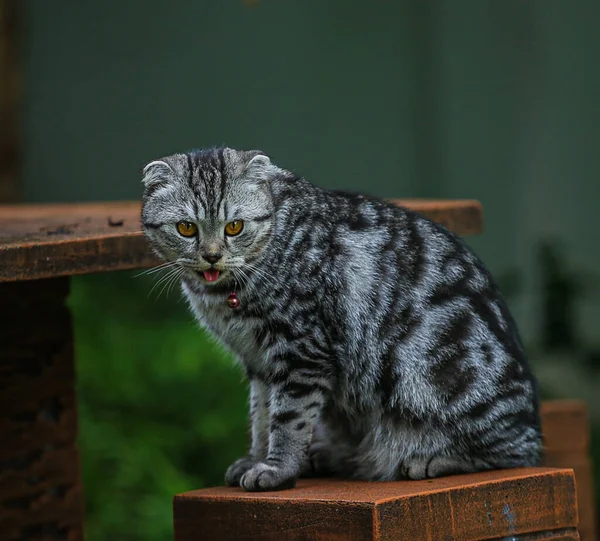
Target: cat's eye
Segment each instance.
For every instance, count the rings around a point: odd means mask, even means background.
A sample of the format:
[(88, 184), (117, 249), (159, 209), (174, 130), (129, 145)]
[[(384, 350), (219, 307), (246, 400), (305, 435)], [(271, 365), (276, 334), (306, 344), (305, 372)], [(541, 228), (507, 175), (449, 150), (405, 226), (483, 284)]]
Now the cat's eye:
[(185, 221), (181, 221), (177, 223), (177, 229), (180, 234), (185, 237), (191, 237), (197, 234), (198, 229), (197, 225), (191, 222)]
[(225, 234), (229, 236), (235, 236), (241, 233), (243, 229), (244, 225), (243, 221), (241, 220), (236, 220), (226, 224), (225, 229)]

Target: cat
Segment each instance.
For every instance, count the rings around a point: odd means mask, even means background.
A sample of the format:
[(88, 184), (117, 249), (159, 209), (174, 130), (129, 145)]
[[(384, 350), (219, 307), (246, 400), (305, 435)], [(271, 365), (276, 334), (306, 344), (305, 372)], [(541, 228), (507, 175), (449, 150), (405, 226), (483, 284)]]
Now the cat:
[(415, 480), (494, 469), (538, 465), (542, 451), (537, 383), (529, 367), (516, 325), (488, 270), (463, 241), (443, 227), (410, 210), (370, 196), (322, 189), (273, 163), (263, 152), (218, 148), (171, 155), (151, 162), (143, 169), (142, 225), (154, 252), (181, 276), (182, 290), (197, 321), (241, 362), (250, 384), (251, 445), (248, 454), (231, 465), (225, 475), (226, 483), (252, 492), (292, 488), (299, 477), (334, 476), (367, 480)]

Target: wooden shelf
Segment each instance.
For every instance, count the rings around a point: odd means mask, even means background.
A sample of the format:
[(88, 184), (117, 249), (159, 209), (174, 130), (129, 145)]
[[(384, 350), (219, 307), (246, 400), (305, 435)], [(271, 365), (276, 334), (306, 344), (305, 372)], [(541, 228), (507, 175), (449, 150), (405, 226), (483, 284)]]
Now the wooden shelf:
[(193, 491), (174, 497), (175, 541), (212, 540), (294, 541), (311, 540), (381, 541), (385, 540), (406, 541), (426, 540), (441, 541), (448, 539), (474, 541), (506, 539), (578, 541), (576, 491), (572, 469), (531, 468), (498, 471), (456, 476), (424, 481), (405, 481), (376, 483), (336, 480), (301, 480), (294, 490), (264, 493), (248, 493), (236, 488), (223, 487)]
[(220, 487), (197, 490), (174, 496), (175, 541), (189, 541), (193, 539), (251, 539), (255, 541), (346, 540), (429, 540), (460, 539), (466, 541), (504, 539), (570, 541), (596, 541), (594, 501), (591, 465), (589, 459), (589, 421), (586, 403), (575, 400), (557, 400), (542, 402), (541, 415), (545, 452), (544, 467), (503, 470), (420, 481), (407, 481), (372, 483), (329, 479), (300, 480), (295, 489), (280, 492), (248, 493), (238, 488)]
[[(0, 282), (6, 282), (149, 267), (158, 263), (141, 231), (139, 202), (111, 202), (105, 203), (22, 205), (0, 205)], [(476, 201), (394, 200), (441, 223), (458, 234), (475, 234), (481, 232), (483, 222), (481, 205)]]

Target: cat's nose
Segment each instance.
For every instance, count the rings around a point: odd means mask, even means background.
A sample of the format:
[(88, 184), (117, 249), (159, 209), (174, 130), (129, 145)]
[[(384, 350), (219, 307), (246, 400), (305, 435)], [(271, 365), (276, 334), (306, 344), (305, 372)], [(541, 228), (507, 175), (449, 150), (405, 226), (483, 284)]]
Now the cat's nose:
[(214, 264), (219, 261), (222, 257), (222, 253), (205, 253), (207, 254), (202, 254), (203, 259), (212, 264)]

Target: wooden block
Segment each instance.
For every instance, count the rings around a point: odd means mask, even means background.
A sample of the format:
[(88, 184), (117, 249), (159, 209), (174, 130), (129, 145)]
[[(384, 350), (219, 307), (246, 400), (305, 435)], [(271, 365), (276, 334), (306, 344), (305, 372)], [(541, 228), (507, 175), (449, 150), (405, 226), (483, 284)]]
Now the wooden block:
[(443, 225), (448, 229), (462, 235), (470, 235), (483, 233), (483, 210), (481, 205), (477, 200), (455, 201), (412, 199), (391, 199), (390, 201), (398, 205), (407, 207), (416, 210), (431, 220), (439, 223)]
[(0, 311), (4, 316), (0, 354), (0, 540), (61, 539), (76, 541), (83, 539), (83, 496), (81, 488), (79, 454), (76, 444), (77, 432), (77, 415), (75, 393), (75, 379), (71, 319), (64, 302), (68, 292), (68, 277), (53, 280), (0, 284)]
[(590, 460), (585, 457), (575, 456), (567, 454), (563, 455), (559, 454), (555, 456), (547, 456), (543, 464), (552, 467), (568, 467), (574, 470), (576, 482), (579, 517), (579, 524), (578, 528), (582, 541), (596, 541), (596, 512), (594, 502), (594, 491), (592, 471)]
[(550, 467), (567, 468), (573, 468), (576, 477), (579, 514), (579, 531), (582, 541), (596, 541), (596, 514), (592, 471), (592, 467), (589, 457), (589, 420), (587, 406), (584, 401), (570, 400), (554, 400), (541, 403), (542, 429), (544, 435), (545, 453), (543, 464)]
[[(128, 202), (34, 205), (0, 205), (0, 282), (38, 279), (106, 271), (151, 267), (158, 263), (141, 231), (140, 216), (140, 201)], [(426, 200), (395, 200), (394, 203), (403, 205), (443, 224), (457, 234), (473, 234), (481, 232), (483, 224), (482, 210), (480, 202), (469, 200), (444, 201)]]
[(577, 539), (577, 506), (573, 471), (565, 469), (533, 468), (488, 472), (422, 481), (407, 481), (375, 483), (339, 480), (300, 480), (295, 489), (280, 492), (248, 493), (238, 488), (221, 487), (192, 491), (174, 497), (175, 541), (210, 540), (297, 541), (303, 540), (328, 541), (438, 541), (453, 540), (470, 541), (502, 538), (570, 540)]
[(587, 453), (589, 448), (589, 419), (587, 407), (584, 401), (572, 400), (553, 400), (542, 402), (541, 406), (542, 428), (545, 448), (549, 451), (573, 451), (580, 450)]

